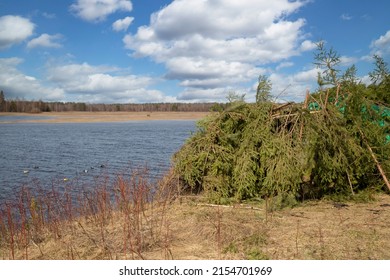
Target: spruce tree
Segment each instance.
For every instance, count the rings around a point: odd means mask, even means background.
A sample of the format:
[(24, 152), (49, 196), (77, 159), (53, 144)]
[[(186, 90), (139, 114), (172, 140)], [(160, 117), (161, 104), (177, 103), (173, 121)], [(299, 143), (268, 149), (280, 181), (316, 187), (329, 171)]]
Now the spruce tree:
[(0, 94), (0, 111), (5, 111), (5, 97), (3, 92), (1, 89)]

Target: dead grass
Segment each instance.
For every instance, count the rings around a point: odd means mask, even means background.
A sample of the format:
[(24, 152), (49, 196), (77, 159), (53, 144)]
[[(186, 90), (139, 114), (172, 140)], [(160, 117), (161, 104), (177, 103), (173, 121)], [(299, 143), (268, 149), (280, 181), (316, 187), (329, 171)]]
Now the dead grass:
[[(338, 204), (327, 200), (305, 202), (291, 209), (267, 211), (265, 202), (227, 206), (209, 205), (199, 196), (178, 196), (173, 175), (160, 182), (160, 191), (151, 198), (150, 193), (152, 186), (144, 178), (143, 173), (136, 173), (129, 177), (119, 177), (113, 185), (116, 194), (110, 198), (109, 185), (102, 186), (79, 201), (77, 206), (70, 203), (65, 194), (53, 194), (47, 202), (40, 198), (34, 199), (28, 195), (24, 196), (24, 207), (20, 202), (13, 207), (3, 207), (0, 217), (0, 259), (183, 259), (385, 259), (390, 259), (390, 229), (388, 225), (390, 218), (390, 196), (383, 194), (377, 194), (373, 202)], [(22, 220), (20, 215), (24, 210), (26, 214)], [(61, 206), (58, 210), (55, 205)]]
[(338, 259), (390, 259), (390, 230), (388, 226), (390, 215), (390, 197), (386, 195), (377, 195), (375, 201), (368, 203), (348, 203), (348, 207), (336, 208), (333, 202), (325, 201), (313, 201), (304, 203), (298, 207), (266, 213), (264, 204), (253, 207), (246, 205), (239, 205), (231, 207), (213, 207), (193, 202), (177, 203), (173, 206), (171, 213), (175, 213), (170, 219), (177, 222), (173, 232), (175, 239), (172, 245), (173, 257), (179, 259), (303, 259), (307, 260)]
[(387, 225), (390, 217), (390, 197), (386, 195), (378, 195), (375, 202), (367, 203), (350, 203), (345, 207), (334, 207), (333, 203), (324, 201), (307, 203), (291, 210), (283, 210), (274, 214), (269, 232), (269, 243), (267, 250), (269, 257), (273, 259), (390, 259), (390, 230)]
[[(42, 112), (38, 116), (48, 117), (47, 119), (27, 120), (23, 120), (9, 121), (9, 123), (79, 123), (102, 122), (122, 122), (129, 121), (152, 120), (191, 120), (200, 119), (206, 116), (209, 112)], [(35, 115), (24, 113), (0, 113), (0, 115), (25, 116), (33, 116)]]

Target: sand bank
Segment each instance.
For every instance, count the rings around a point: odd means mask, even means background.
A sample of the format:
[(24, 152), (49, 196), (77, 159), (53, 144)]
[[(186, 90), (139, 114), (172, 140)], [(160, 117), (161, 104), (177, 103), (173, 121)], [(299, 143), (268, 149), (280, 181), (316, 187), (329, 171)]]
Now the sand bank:
[[(0, 113), (0, 116), (21, 116), (32, 117), (30, 118), (13, 120), (2, 122), (3, 123), (80, 123), (103, 122), (123, 122), (130, 121), (153, 120), (197, 120), (202, 118), (209, 114), (208, 112), (47, 112), (38, 114), (14, 113)], [(33, 117), (39, 117), (36, 119)]]

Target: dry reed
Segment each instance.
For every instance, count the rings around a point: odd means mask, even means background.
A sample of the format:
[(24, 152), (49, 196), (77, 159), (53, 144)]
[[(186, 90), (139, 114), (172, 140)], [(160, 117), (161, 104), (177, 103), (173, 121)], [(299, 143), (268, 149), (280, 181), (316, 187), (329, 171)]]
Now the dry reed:
[[(161, 191), (149, 180), (148, 169), (133, 169), (129, 175), (123, 174), (116, 176), (115, 180), (106, 176), (95, 182), (94, 186), (85, 187), (80, 191), (77, 182), (67, 182), (62, 191), (60, 186), (53, 182), (50, 191), (43, 191), (41, 187), (31, 188), (23, 187), (17, 195), (17, 199), (5, 202), (0, 208), (0, 251), (3, 259), (14, 259), (18, 258), (29, 259), (29, 251), (38, 247), (40, 254), (39, 258), (52, 258), (45, 252), (46, 240), (65, 245), (67, 251), (59, 258), (83, 258), (80, 247), (91, 246), (96, 252), (96, 258), (111, 259), (125, 258), (138, 259), (144, 259), (144, 251), (159, 247), (163, 247), (167, 258), (170, 254), (170, 233), (169, 222), (166, 216), (167, 205), (174, 192), (168, 182)], [(86, 244), (76, 244), (74, 236), (81, 235), (86, 240)], [(122, 237), (122, 246), (118, 246), (117, 242), (119, 230)], [(8, 257), (3, 253), (8, 251)]]

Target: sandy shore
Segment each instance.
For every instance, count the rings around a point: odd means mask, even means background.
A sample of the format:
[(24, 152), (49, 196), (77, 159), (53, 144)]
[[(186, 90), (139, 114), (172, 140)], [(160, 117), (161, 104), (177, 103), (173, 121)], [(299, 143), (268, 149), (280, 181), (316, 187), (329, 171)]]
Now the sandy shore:
[[(31, 117), (32, 119), (23, 119), (6, 121), (1, 123), (80, 123), (103, 122), (122, 122), (129, 121), (152, 120), (197, 120), (202, 118), (209, 114), (208, 112), (47, 112), (38, 114), (14, 113), (0, 113), (0, 116), (24, 116)], [(33, 119), (35, 117), (38, 119)], [(45, 118), (40, 119), (41, 117)]]

